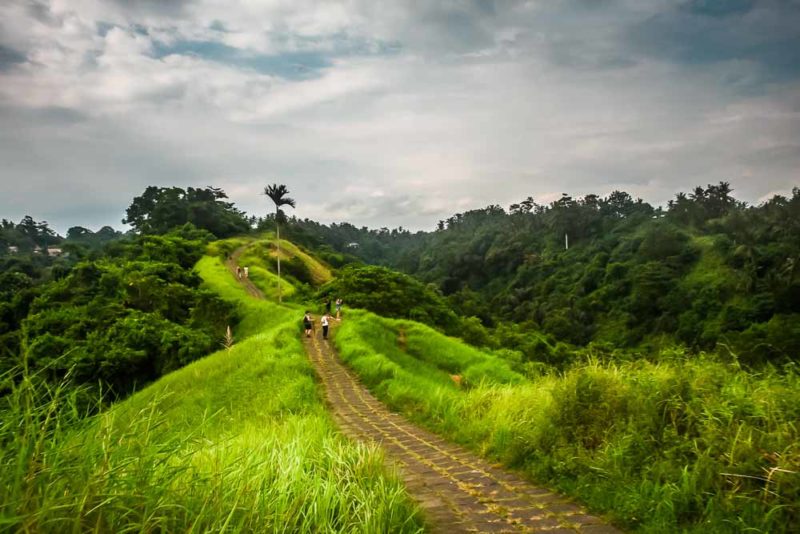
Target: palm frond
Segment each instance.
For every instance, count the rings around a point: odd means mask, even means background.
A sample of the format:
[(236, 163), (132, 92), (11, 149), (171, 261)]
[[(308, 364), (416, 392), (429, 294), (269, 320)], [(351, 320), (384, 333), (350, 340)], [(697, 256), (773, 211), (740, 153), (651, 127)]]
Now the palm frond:
[(264, 190), (264, 194), (269, 197), (276, 204), (276, 208), (287, 205), (294, 208), (296, 205), (295, 200), (286, 196), (289, 192), (285, 184), (271, 184), (273, 185), (266, 186)]

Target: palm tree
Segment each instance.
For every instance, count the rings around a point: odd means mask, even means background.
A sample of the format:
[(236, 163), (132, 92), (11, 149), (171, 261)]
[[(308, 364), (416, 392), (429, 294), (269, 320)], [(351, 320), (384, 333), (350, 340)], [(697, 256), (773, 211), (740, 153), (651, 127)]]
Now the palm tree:
[(280, 207), (287, 205), (294, 208), (296, 204), (294, 200), (286, 196), (289, 192), (286, 186), (282, 184), (272, 184), (264, 188), (264, 194), (270, 198), (275, 203), (276, 211), (277, 252), (278, 252), (277, 260), (278, 282), (278, 296), (279, 302), (282, 302), (281, 289), (281, 261), (280, 238), (279, 226), (280, 218)]

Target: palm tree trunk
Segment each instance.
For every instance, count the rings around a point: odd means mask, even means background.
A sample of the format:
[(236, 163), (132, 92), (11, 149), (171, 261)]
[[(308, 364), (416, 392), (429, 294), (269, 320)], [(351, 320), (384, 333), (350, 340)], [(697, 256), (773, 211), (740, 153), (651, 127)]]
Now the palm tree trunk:
[(278, 287), (278, 297), (279, 303), (282, 303), (281, 284), (281, 252), (280, 243), (279, 220), (278, 221), (279, 214), (277, 209), (276, 212), (276, 223), (277, 245), (277, 250), (278, 254), (277, 261)]

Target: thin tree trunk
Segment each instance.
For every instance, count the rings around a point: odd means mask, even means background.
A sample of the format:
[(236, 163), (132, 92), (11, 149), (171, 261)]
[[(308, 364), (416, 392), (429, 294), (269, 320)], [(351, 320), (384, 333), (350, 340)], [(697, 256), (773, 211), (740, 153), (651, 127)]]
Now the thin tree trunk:
[(279, 215), (276, 209), (276, 223), (277, 245), (277, 249), (278, 255), (277, 260), (278, 282), (278, 297), (279, 303), (282, 303), (281, 284), (281, 255), (280, 240), (279, 223), (278, 219)]

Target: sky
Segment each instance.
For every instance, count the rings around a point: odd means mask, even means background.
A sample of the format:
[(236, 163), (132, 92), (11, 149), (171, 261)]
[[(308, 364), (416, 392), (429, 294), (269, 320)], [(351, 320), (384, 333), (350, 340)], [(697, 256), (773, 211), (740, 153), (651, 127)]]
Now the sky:
[(529, 196), (544, 204), (566, 193), (576, 196), (624, 190), (657, 206), (698, 185), (729, 181), (737, 198), (754, 204), (800, 185), (800, 0), (617, 0), (455, 1), (349, 0), (345, 1), (119, 0), (5, 0), (0, 3), (0, 216), (19, 221), (26, 213), (64, 232), (71, 226), (123, 228), (124, 210), (148, 186), (221, 187), (242, 210), (259, 216), (274, 209), (262, 192), (266, 184), (286, 183), (298, 207), (288, 212), (327, 223), (346, 221), (359, 225), (429, 230), (454, 213), (496, 204), (506, 207)]

